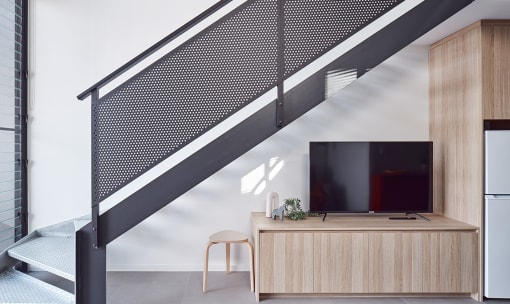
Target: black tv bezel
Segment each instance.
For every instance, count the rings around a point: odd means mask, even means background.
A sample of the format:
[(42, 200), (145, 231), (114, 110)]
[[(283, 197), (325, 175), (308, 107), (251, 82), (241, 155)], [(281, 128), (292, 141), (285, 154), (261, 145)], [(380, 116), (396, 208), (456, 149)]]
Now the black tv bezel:
[[(309, 209), (310, 213), (321, 214), (370, 214), (396, 214), (403, 213), (407, 215), (412, 214), (424, 213), (425, 214), (432, 214), (434, 207), (433, 194), (434, 196), (433, 187), (433, 141), (309, 141), (309, 156), (308, 158), (309, 162), (308, 166), (309, 172)], [(410, 143), (424, 143), (428, 144), (429, 154), (429, 161), (428, 165), (429, 175), (429, 201), (427, 210), (418, 210), (414, 209), (410, 210), (382, 210), (378, 211), (372, 210), (364, 210), (360, 211), (350, 210), (338, 210), (334, 211), (326, 210), (312, 210), (312, 201), (311, 192), (312, 182), (310, 173), (311, 167), (311, 155), (310, 151), (311, 145), (316, 143), (324, 143), (328, 144), (343, 143)]]

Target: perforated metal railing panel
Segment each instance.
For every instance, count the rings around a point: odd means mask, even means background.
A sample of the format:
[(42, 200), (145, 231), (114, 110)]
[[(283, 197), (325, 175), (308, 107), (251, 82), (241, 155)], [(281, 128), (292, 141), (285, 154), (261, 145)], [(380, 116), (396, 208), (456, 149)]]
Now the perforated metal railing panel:
[[(100, 99), (93, 106), (93, 201), (99, 202), (173, 153), (275, 86), (278, 80), (278, 32), (284, 30), (285, 76), (287, 77), (347, 38), (404, 0), (368, 0), (360, 1), (316, 0), (257, 0), (247, 2), (199, 34)], [(278, 1), (284, 1), (284, 22), (278, 22)]]
[(305, 0), (290, 0), (285, 2), (285, 75), (288, 76), (297, 71), (310, 62), (354, 34), (377, 18), (405, 0), (324, 0), (315, 1)]
[(195, 138), (261, 94), (266, 88), (274, 86), (276, 82), (276, 1), (266, 0), (249, 3), (237, 12), (220, 21), (181, 47), (169, 54), (110, 94), (101, 99), (96, 109), (98, 118), (96, 122), (96, 149), (99, 182), (97, 196), (101, 198)]

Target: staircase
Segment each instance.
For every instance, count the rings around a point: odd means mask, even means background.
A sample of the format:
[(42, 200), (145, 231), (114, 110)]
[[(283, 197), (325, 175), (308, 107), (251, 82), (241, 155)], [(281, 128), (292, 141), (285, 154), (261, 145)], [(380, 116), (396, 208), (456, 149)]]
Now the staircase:
[(75, 303), (75, 295), (15, 269), (15, 265), (22, 262), (34, 267), (39, 270), (49, 272), (70, 281), (75, 282), (75, 232), (91, 220), (85, 218), (81, 218), (40, 229), (33, 232), (0, 253), (0, 303), (4, 304), (17, 303), (44, 303), (67, 304)]
[[(231, 1), (221, 1), (78, 96), (82, 100), (90, 96), (92, 105), (92, 187), (91, 218), (74, 220), (35, 231), (0, 254), (0, 303), (61, 303), (106, 304), (106, 246), (112, 241), (317, 105), (325, 99), (325, 79), (331, 75), (353, 75), (358, 78), (473, 1), (469, 0), (368, 0), (361, 1), (248, 0), (192, 38), (117, 87), (101, 96), (98, 90)], [(108, 210), (99, 214), (99, 204), (118, 190), (261, 98), (270, 100), (257, 108), (240, 122), (217, 136), (170, 169)], [(16, 271), (12, 266), (21, 261), (75, 282), (75, 296)], [(366, 28), (382, 18), (388, 22), (361, 39), (350, 39), (362, 36)], [(391, 13), (399, 5), (406, 7), (398, 17)], [(342, 48), (349, 40), (357, 41), (348, 47)], [(318, 67), (310, 71), (309, 67), (318, 63)]]

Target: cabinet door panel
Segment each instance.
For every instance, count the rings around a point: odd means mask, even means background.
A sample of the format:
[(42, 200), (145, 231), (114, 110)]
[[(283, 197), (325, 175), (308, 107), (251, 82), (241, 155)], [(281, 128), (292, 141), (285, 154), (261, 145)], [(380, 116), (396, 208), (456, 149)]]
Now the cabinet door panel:
[(313, 233), (303, 233), (299, 232), (285, 233), (260, 233), (260, 255), (259, 259), (260, 267), (260, 293), (309, 293), (313, 292)]
[(370, 234), (369, 245), (370, 249), (369, 258), (369, 288), (372, 293), (400, 293), (404, 292), (427, 293), (472, 293), (476, 291), (478, 274), (477, 261), (478, 257), (477, 250), (477, 234), (473, 232), (382, 232)]
[(364, 233), (350, 233), (317, 233), (315, 237), (315, 244), (314, 248), (315, 252), (314, 275), (314, 290), (318, 293), (368, 293), (368, 234)]
[(369, 245), (369, 291), (375, 293), (422, 292), (422, 272), (423, 264), (422, 259), (423, 233), (394, 232), (375, 232), (370, 234)]
[(427, 233), (424, 249), (424, 292), (472, 293), (476, 292), (478, 283), (478, 237), (477, 233), (471, 232), (438, 232), (438, 233)]

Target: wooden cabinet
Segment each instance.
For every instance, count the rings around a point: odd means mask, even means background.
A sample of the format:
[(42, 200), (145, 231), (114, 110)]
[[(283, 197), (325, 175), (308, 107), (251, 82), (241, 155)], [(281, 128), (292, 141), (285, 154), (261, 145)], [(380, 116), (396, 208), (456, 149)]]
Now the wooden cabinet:
[(326, 222), (322, 222), (321, 218), (312, 218), (302, 221), (274, 221), (260, 213), (252, 213), (252, 224), (256, 256), (255, 261), (256, 297), (287, 294), (327, 295), (386, 294), (435, 294), (470, 295), (477, 292), (478, 280), (478, 231), (476, 227), (439, 216), (430, 216), (431, 221), (389, 221), (386, 216), (330, 216)]

